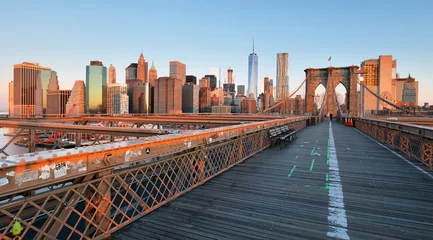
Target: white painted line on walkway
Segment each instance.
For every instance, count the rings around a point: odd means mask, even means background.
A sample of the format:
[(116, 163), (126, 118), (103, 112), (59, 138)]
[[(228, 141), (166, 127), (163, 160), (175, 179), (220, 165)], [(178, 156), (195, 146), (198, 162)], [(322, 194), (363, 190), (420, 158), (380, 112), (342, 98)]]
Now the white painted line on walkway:
[(329, 229), (327, 235), (329, 237), (340, 239), (351, 239), (347, 233), (347, 221), (344, 204), (342, 186), (339, 171), (338, 161), (337, 158), (335, 144), (332, 131), (332, 125), (330, 120), (329, 125), (329, 138), (330, 142), (329, 167), (329, 190), (328, 194), (329, 198), (328, 209), (328, 219)]
[(433, 176), (421, 168), (405, 158), (393, 150), (384, 145), (376, 140), (367, 135), (359, 130), (355, 128), (358, 132), (369, 138), (378, 144), (391, 152), (395, 155), (403, 160), (421, 172), (430, 178), (433, 179)]

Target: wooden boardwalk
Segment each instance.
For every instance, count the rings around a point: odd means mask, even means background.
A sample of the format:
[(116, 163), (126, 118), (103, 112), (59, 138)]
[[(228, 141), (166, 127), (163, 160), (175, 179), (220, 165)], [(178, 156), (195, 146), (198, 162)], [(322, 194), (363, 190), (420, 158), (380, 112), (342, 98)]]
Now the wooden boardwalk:
[[(400, 157), (376, 143), (353, 128), (345, 127), (337, 123), (325, 122), (319, 125), (309, 126), (300, 132), (297, 139), (281, 150), (277, 147), (267, 149), (217, 177), (115, 233), (111, 239), (337, 239), (433, 239), (433, 178), (431, 172), (422, 172)], [(415, 162), (409, 161), (418, 166), (423, 167)]]

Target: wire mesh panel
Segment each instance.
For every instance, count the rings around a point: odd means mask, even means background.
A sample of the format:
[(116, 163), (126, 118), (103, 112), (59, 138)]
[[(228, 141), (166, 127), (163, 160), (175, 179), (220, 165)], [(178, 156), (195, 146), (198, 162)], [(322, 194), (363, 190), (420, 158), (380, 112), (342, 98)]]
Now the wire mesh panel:
[[(375, 125), (371, 122), (359, 120), (357, 121), (355, 126), (361, 131), (373, 138), (385, 144), (394, 149), (396, 149), (402, 152), (409, 157), (415, 159), (419, 161), (426, 166), (432, 169), (433, 147), (433, 141), (427, 138), (423, 137), (418, 134), (413, 134), (385, 126), (381, 126)], [(423, 132), (418, 130), (417, 133)]]
[[(122, 168), (97, 171), (85, 176), (81, 183), (65, 185), (56, 189), (48, 189), (34, 195), (0, 202), (0, 233), (3, 239), (12, 239), (18, 222), (21, 228), (18, 235), (23, 239), (100, 239), (154, 210), (195, 187), (200, 185), (270, 145), (270, 140), (266, 129), (256, 129), (231, 139), (212, 143), (212, 141), (206, 142), (199, 146), (162, 157), (151, 163), (142, 162), (126, 165)], [(292, 128), (298, 130), (306, 126), (306, 120), (289, 124)]]

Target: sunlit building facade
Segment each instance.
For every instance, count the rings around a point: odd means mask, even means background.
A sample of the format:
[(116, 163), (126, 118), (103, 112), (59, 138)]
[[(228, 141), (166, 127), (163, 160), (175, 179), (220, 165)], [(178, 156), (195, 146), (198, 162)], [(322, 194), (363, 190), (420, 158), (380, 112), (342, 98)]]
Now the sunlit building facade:
[[(132, 87), (132, 107), (133, 105), (132, 113), (143, 113), (148, 114), (146, 113), (151, 113), (151, 108), (150, 104), (151, 96), (150, 97), (151, 91), (151, 87), (149, 83), (138, 83), (137, 85)], [(131, 113), (131, 108), (130, 111)]]
[(109, 71), (108, 84), (111, 84), (116, 83), (116, 68), (112, 65), (110, 63)]
[(137, 79), (141, 81), (142, 82), (147, 82), (148, 68), (148, 62), (144, 60), (144, 55), (141, 53), (138, 60), (137, 71)]
[(69, 98), (71, 94), (71, 90), (48, 90), (47, 93), (47, 97), (46, 97), (48, 101), (47, 103), (46, 114), (49, 115), (56, 115), (63, 116), (68, 113), (68, 110), (66, 106)]
[(149, 71), (149, 77), (148, 75), (149, 81), (149, 82), (154, 88), (157, 78), (158, 80), (158, 75), (157, 70), (154, 64), (154, 61), (152, 61), (152, 65)]
[(171, 78), (180, 79), (183, 86), (186, 82), (186, 65), (178, 61), (170, 61), (169, 65), (170, 75)]
[(91, 61), (90, 65), (86, 65), (86, 84), (85, 105), (86, 113), (106, 113), (106, 104), (107, 68), (99, 61)]
[(182, 80), (180, 79), (169, 77), (161, 77), (157, 80), (154, 92), (155, 103), (154, 111), (158, 114), (175, 114), (182, 113)]
[(129, 113), (129, 98), (127, 94), (127, 86), (126, 84), (118, 83), (114, 83), (116, 84), (111, 84), (107, 85), (107, 114), (125, 114)]
[[(361, 70), (363, 74), (363, 84), (369, 89), (382, 98), (392, 103), (397, 103), (396, 94), (396, 60), (393, 60), (391, 55), (382, 55), (377, 59), (370, 59), (366, 60), (361, 63)], [(391, 106), (382, 101), (363, 88), (361, 89), (362, 111), (363, 113), (368, 115), (373, 110), (381, 110), (385, 108), (390, 108)]]
[(73, 87), (70, 95), (66, 105), (66, 116), (69, 117), (77, 117), (83, 115), (85, 112), (85, 84), (83, 80), (76, 80)]
[(277, 62), (276, 83), (276, 96), (277, 100), (284, 100), (288, 95), (289, 97), (289, 72), (288, 74), (289, 68), (288, 69), (289, 63), (289, 54), (287, 53), (277, 53)]
[(24, 63), (14, 65), (13, 95), (13, 102), (10, 102), (14, 118), (15, 117), (22, 117), (39, 116), (44, 113), (44, 105), (46, 107), (46, 94), (52, 73), (50, 68), (40, 66), (38, 63), (34, 63), (22, 62)]

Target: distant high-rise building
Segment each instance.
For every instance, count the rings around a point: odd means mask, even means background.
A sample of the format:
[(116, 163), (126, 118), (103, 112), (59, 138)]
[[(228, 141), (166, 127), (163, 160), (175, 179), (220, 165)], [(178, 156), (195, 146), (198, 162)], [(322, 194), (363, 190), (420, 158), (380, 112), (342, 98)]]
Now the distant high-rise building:
[(199, 113), (199, 86), (191, 83), (191, 84), (184, 85), (182, 88), (182, 112), (185, 113)]
[[(363, 74), (363, 84), (378, 95), (387, 100), (393, 103), (396, 102), (396, 88), (395, 84), (396, 72), (396, 60), (393, 60), (391, 55), (382, 55), (377, 59), (370, 59), (366, 60), (361, 63), (361, 71)], [(380, 110), (384, 108), (391, 107), (384, 102), (375, 97), (374, 95), (367, 91), (363, 88), (361, 88), (362, 102), (362, 112), (367, 114), (373, 110)]]
[(106, 113), (106, 104), (107, 68), (101, 64), (103, 63), (99, 61), (91, 61), (90, 65), (86, 65), (86, 90), (85, 99), (86, 103), (85, 107), (86, 109), (86, 113)]
[(139, 84), (140, 84), (144, 83), (140, 80), (136, 79), (128, 79), (126, 80), (127, 88), (127, 93), (129, 101), (129, 113), (134, 113), (134, 109), (137, 109), (137, 106), (134, 106), (134, 102), (133, 89), (139, 86)]
[(277, 101), (280, 100), (284, 100), (288, 95), (289, 97), (289, 73), (288, 75), (289, 67), (289, 54), (287, 53), (277, 53), (277, 64), (276, 85), (276, 97)]
[(109, 84), (117, 83), (116, 82), (116, 70), (114, 66), (110, 64), (109, 71), (108, 85)]
[(229, 84), (225, 83), (224, 85), (223, 83), (223, 91), (225, 92), (234, 93), (235, 91), (235, 84), (231, 83), (233, 84)]
[(275, 93), (276, 95), (275, 91), (275, 87), (273, 81), (273, 79), (270, 79), (269, 82), (269, 91), (271, 95), (271, 100), (272, 98), (271, 103), (275, 98)]
[(137, 80), (137, 75), (138, 77), (137, 72), (138, 64), (136, 63), (132, 63), (126, 68), (125, 69), (125, 80)]
[(237, 88), (237, 95), (240, 96), (245, 96), (245, 85), (238, 85)]
[(265, 77), (264, 79), (263, 86), (263, 92), (266, 93), (264, 92), (269, 92), (270, 81), (269, 77)]
[(247, 95), (250, 97), (254, 98), (254, 99), (258, 97), (258, 57), (256, 53), (254, 51), (254, 40), (253, 42), (253, 52), (249, 55), (248, 62), (248, 88)]
[(197, 77), (193, 75), (187, 75), (186, 78), (186, 84), (197, 84)]
[(170, 61), (169, 65), (170, 73), (170, 77), (182, 80), (182, 84), (183, 86), (186, 82), (186, 65), (178, 61)]
[(405, 83), (404, 84), (403, 90), (401, 94), (402, 96), (402, 102), (405, 103), (409, 103), (409, 104), (414, 106), (418, 106), (418, 81), (414, 81), (416, 80), (410, 76), (410, 73)]
[(127, 86), (126, 84), (118, 83), (113, 83), (115, 84), (111, 84), (107, 85), (107, 114), (124, 114), (129, 113), (129, 98), (127, 94)]
[(399, 103), (399, 102), (404, 103), (410, 103), (411, 105), (418, 106), (418, 81), (411, 77), (410, 73), (407, 78), (401, 78), (399, 77), (395, 79), (396, 95), (396, 102)]
[(85, 85), (83, 80), (77, 80), (75, 82), (68, 100), (66, 106), (66, 113), (65, 113), (67, 117), (77, 117), (83, 115), (85, 112)]
[(230, 93), (229, 95), (225, 95), (223, 98), (223, 105), (227, 106), (231, 106), (233, 102), (233, 97)]
[(157, 81), (155, 88), (155, 105), (154, 110), (156, 114), (161, 113), (171, 113), (176, 114), (182, 112), (182, 79), (180, 79), (169, 77), (160, 77)]
[(231, 112), (231, 106), (227, 106), (221, 105), (223, 106), (212, 106), (212, 111), (210, 112), (217, 114), (230, 114)]
[(241, 101), (241, 113), (246, 113), (250, 114), (258, 112), (257, 111), (256, 104), (256, 100), (252, 98), (246, 98)]
[(67, 107), (66, 106), (69, 98), (71, 94), (71, 90), (48, 90), (47, 93), (47, 105), (46, 114), (49, 115), (63, 115), (68, 113)]
[(137, 79), (141, 81), (142, 82), (147, 82), (148, 67), (148, 63), (145, 61), (144, 57), (145, 56), (141, 53), (138, 60), (137, 71)]
[(216, 95), (219, 101), (218, 100), (217, 105), (222, 104), (223, 104), (224, 94), (223, 88), (216, 88), (212, 91), (211, 92), (211, 96), (212, 96)]
[(156, 81), (158, 78), (157, 70), (154, 64), (154, 61), (152, 61), (152, 65), (149, 71), (149, 84), (150, 82), (151, 86), (155, 86)]
[(132, 95), (133, 101), (132, 99), (133, 106), (132, 113), (151, 113), (151, 108), (150, 104), (151, 96), (150, 98), (151, 91), (151, 87), (149, 83), (137, 83), (139, 84), (133, 87), (132, 88)]
[(9, 98), (8, 105), (8, 113), (10, 116), (14, 116), (14, 88), (13, 81), (10, 81), (8, 87)]
[(200, 87), (199, 94), (199, 112), (202, 113), (207, 113), (211, 112), (211, 92), (210, 87), (206, 86), (208, 87)]
[(210, 88), (210, 79), (207, 77), (203, 77), (203, 78), (199, 80), (199, 87), (202, 88)]
[(205, 75), (206, 78), (209, 78), (209, 82), (211, 90), (212, 91), (214, 91), (217, 86), (217, 77), (214, 75)]
[(24, 63), (14, 65), (13, 95), (13, 100), (11, 108), (13, 109), (13, 113), (15, 117), (23, 117), (37, 115), (42, 115), (46, 110), (46, 93), (49, 89), (58, 90), (57, 78), (57, 74), (49, 68), (40, 66), (38, 63), (34, 63), (22, 62)]
[(227, 71), (228, 76), (227, 80), (228, 78), (227, 82), (228, 84), (232, 84), (234, 83), (233, 80), (233, 69), (230, 69), (230, 67)]

